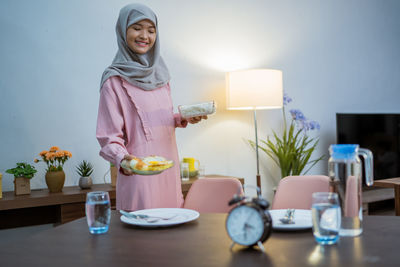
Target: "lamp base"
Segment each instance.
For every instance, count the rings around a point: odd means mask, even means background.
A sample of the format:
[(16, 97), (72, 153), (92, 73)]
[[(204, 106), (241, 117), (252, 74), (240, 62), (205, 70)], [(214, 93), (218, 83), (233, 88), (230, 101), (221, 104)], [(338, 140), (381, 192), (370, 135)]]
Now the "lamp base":
[(257, 187), (259, 187), (260, 188), (260, 192), (261, 192), (261, 179), (259, 174), (257, 174), (256, 177)]

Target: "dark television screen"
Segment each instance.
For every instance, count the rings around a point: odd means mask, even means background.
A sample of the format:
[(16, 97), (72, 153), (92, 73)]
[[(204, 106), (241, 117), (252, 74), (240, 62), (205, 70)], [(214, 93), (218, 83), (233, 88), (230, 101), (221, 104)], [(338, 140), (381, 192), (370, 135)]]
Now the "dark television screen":
[(337, 144), (359, 144), (361, 148), (366, 148), (372, 151), (374, 158), (374, 179), (382, 179), (400, 177), (400, 114), (347, 114), (340, 113), (336, 114), (337, 138)]

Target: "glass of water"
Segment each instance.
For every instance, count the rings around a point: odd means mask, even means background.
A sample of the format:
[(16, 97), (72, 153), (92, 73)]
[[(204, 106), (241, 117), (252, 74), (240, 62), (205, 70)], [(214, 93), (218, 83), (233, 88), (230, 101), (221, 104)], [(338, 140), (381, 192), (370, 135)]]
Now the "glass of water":
[(341, 212), (337, 193), (325, 192), (317, 192), (312, 194), (312, 211), (313, 233), (315, 238), (318, 243), (322, 245), (326, 245), (335, 244), (339, 239), (339, 233), (341, 221)]
[(183, 162), (182, 162), (180, 166), (181, 174), (182, 181), (189, 181), (190, 173), (189, 167), (189, 163)]
[(90, 233), (95, 234), (99, 234), (106, 233), (108, 230), (110, 221), (111, 213), (111, 207), (110, 200), (108, 192), (100, 191), (91, 192), (87, 193), (86, 202), (86, 216), (89, 229)]
[(200, 165), (198, 168), (198, 178), (205, 178), (205, 165)]

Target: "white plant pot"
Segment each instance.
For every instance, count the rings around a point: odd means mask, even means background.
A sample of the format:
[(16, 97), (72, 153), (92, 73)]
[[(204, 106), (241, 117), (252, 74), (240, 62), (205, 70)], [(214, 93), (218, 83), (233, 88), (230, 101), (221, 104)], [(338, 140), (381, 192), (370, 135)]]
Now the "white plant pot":
[(89, 177), (80, 177), (79, 182), (79, 187), (82, 189), (90, 189), (93, 183), (92, 184), (92, 179), (89, 175)]

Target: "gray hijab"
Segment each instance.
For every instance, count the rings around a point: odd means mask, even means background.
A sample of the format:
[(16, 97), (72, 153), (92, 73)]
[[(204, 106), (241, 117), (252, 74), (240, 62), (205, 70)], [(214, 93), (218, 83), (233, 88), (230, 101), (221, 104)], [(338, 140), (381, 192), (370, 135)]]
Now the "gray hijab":
[[(170, 79), (169, 71), (160, 54), (160, 45), (157, 18), (154, 12), (146, 6), (141, 4), (131, 4), (124, 7), (120, 10), (119, 17), (116, 26), (116, 31), (118, 46), (118, 51), (111, 65), (103, 72), (100, 88), (101, 88), (106, 80), (112, 76), (120, 76), (133, 85), (139, 87), (144, 90), (152, 90), (166, 85)], [(146, 54), (138, 54), (133, 52), (128, 46), (126, 40), (126, 32), (128, 27), (137, 22), (142, 20), (147, 19), (153, 22), (156, 28), (157, 37), (153, 46)]]

